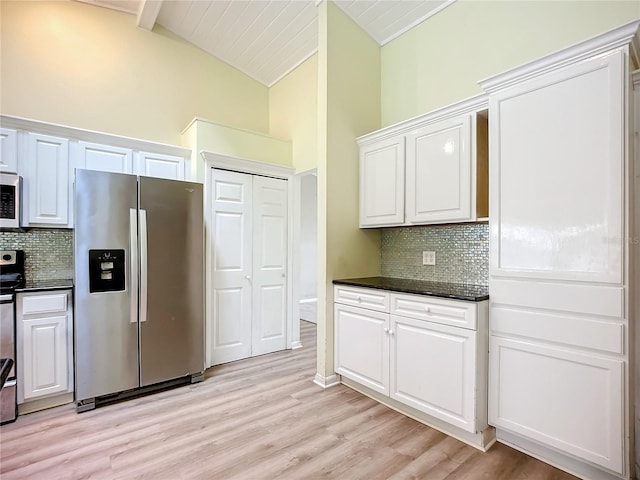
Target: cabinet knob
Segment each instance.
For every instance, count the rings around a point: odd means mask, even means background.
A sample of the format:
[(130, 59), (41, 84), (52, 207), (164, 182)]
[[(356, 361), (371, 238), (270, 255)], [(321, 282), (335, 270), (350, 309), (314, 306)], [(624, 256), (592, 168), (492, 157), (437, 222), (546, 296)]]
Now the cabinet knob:
[(390, 330), (389, 329), (385, 327), (384, 330), (383, 328), (384, 333), (389, 334)]
[(388, 330), (389, 335), (393, 336), (394, 335), (394, 331), (390, 330)]
[(425, 310), (426, 313), (430, 313), (430, 308), (429, 306), (425, 306), (424, 310)]
[(361, 296), (358, 296), (357, 299), (360, 304), (362, 301), (362, 300)]

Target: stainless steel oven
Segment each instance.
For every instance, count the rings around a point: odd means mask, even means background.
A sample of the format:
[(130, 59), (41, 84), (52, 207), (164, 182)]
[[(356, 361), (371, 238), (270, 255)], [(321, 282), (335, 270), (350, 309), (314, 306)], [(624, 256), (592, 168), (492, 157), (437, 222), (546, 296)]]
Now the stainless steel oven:
[(22, 187), (22, 180), (19, 175), (2, 173), (0, 176), (0, 228), (20, 228), (20, 223), (21, 205), (22, 195), (21, 191)]
[(13, 365), (7, 376), (4, 384), (0, 390), (0, 424), (8, 423), (15, 420), (17, 416), (17, 382), (15, 365), (16, 361), (15, 330), (15, 289), (24, 286), (24, 251), (18, 250), (7, 251), (3, 249), (0, 253), (0, 358), (4, 361), (8, 359), (12, 360)]

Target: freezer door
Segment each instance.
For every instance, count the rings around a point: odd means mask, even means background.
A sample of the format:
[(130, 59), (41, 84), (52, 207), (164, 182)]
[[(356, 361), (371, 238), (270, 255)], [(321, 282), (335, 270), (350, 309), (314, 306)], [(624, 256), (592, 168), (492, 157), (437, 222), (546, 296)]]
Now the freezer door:
[[(76, 401), (132, 389), (139, 386), (137, 299), (138, 279), (137, 246), (137, 180), (135, 176), (76, 169), (74, 250), (75, 270), (75, 357)], [(124, 274), (124, 283), (118, 284), (117, 276)], [(124, 268), (117, 269), (122, 259), (124, 253)]]
[(140, 357), (141, 385), (144, 386), (204, 371), (204, 317), (203, 200), (201, 184), (145, 177), (140, 177), (140, 258), (141, 262), (140, 283)]

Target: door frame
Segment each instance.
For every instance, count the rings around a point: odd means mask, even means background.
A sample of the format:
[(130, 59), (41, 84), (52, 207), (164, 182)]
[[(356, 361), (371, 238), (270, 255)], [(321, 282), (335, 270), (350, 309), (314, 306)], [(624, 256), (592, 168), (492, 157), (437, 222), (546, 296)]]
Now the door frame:
[[(299, 207), (293, 202), (296, 197), (294, 184), (297, 183), (298, 199), (300, 192), (299, 180), (295, 181), (294, 168), (204, 151), (199, 153), (205, 162), (204, 194), (205, 230), (205, 330), (206, 368), (212, 367), (210, 331), (213, 327), (211, 290), (212, 280), (212, 259), (209, 253), (213, 245), (213, 239), (210, 233), (210, 229), (213, 213), (211, 206), (212, 197), (211, 178), (211, 169), (216, 168), (248, 174), (264, 176), (287, 180), (287, 258), (287, 296), (286, 345), (287, 349), (301, 348), (299, 322), (293, 320), (299, 317), (299, 296), (298, 279), (294, 277), (294, 263), (298, 264), (299, 260), (294, 256), (295, 249), (294, 244), (299, 241), (293, 233), (296, 226), (295, 213), (299, 214)], [(299, 235), (299, 219), (298, 221), (298, 237)]]

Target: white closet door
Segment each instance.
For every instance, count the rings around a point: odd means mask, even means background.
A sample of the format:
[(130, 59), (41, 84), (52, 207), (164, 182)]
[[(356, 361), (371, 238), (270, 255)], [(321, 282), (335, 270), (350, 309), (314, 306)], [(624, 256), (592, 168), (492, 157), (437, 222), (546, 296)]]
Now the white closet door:
[(252, 246), (252, 175), (212, 169), (212, 222), (210, 226), (213, 241), (212, 258), (212, 327), (211, 331), (212, 359), (213, 366), (251, 356), (251, 323), (252, 313), (251, 302)]
[(253, 260), (253, 306), (252, 351), (253, 356), (286, 349), (286, 320), (287, 316), (286, 301), (287, 229), (287, 181), (254, 175), (253, 182), (253, 236), (254, 251)]

